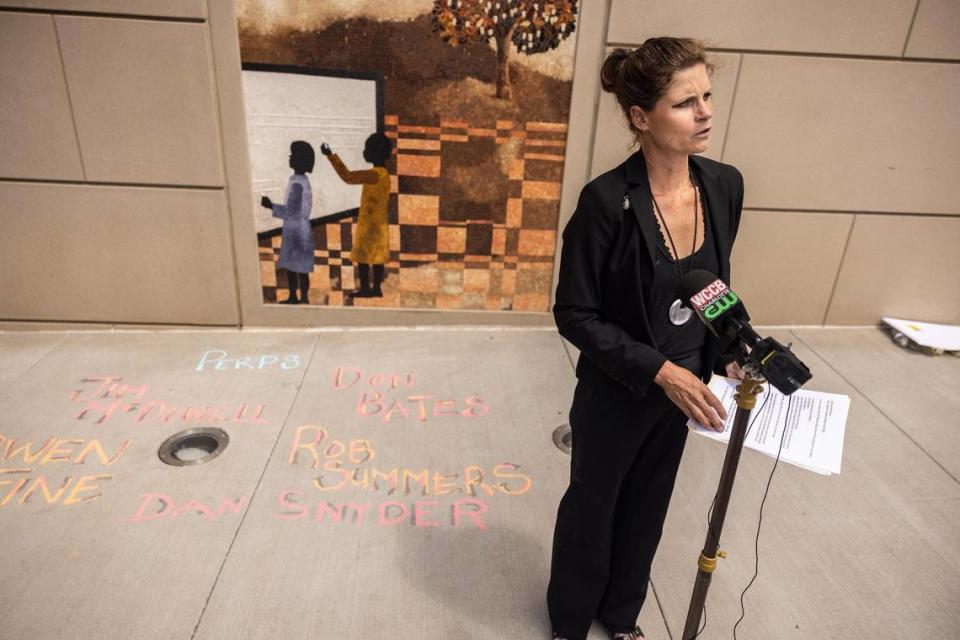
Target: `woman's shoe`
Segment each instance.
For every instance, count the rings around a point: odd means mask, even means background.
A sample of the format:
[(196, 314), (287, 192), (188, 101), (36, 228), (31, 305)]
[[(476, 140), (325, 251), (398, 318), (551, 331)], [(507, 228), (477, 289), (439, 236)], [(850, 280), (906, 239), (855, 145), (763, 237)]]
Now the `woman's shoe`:
[(639, 626), (635, 626), (635, 630), (628, 632), (620, 632), (612, 633), (611, 636), (612, 640), (646, 640), (643, 632)]

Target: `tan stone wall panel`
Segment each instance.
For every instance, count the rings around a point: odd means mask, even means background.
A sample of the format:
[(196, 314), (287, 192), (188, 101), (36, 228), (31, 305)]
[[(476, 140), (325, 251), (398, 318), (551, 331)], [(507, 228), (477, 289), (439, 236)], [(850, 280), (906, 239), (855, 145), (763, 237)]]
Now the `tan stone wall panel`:
[(960, 324), (960, 229), (960, 217), (857, 215), (849, 244), (839, 275), (836, 289), (826, 320), (826, 324), (872, 324), (887, 316), (939, 323)]
[(206, 17), (206, 3), (202, 0), (165, 0), (161, 2), (154, 0), (3, 0), (3, 6), (61, 11), (87, 12), (166, 17), (201, 18)]
[[(744, 211), (731, 260), (731, 287), (742, 297), (755, 325), (822, 325), (853, 218), (853, 214), (831, 214), (799, 212)], [(749, 190), (751, 177), (745, 174), (745, 188)]]
[(93, 181), (219, 186), (223, 184), (213, 82), (205, 24), (63, 16), (56, 16), (61, 45), (87, 177)]
[(238, 323), (235, 277), (229, 239), (229, 227), (225, 196), (222, 191), (39, 184), (1, 183), (0, 202), (4, 203), (4, 232), (0, 238), (0, 316), (4, 320), (54, 320), (214, 324)]
[(745, 54), (739, 77), (735, 108), (728, 131), (724, 159), (753, 177), (744, 202), (748, 207), (763, 208), (957, 214), (960, 200), (960, 144), (960, 119), (955, 118), (955, 105), (960, 103), (960, 65), (929, 63), (755, 55)]
[(596, 117), (596, 126), (590, 171), (591, 179), (601, 174), (617, 165), (637, 149), (633, 144), (633, 135), (629, 129), (622, 111), (614, 95), (601, 90)]
[(0, 177), (83, 180), (83, 173), (57, 41), (53, 18), (47, 15), (0, 13)]
[[(601, 90), (597, 115), (596, 133), (592, 152), (591, 179), (620, 163), (636, 150), (632, 145), (633, 137), (622, 111), (614, 95)], [(721, 152), (733, 99), (740, 54), (709, 53), (708, 59), (718, 66), (710, 80), (713, 94), (713, 113), (710, 146), (704, 156), (714, 159), (720, 159)], [(614, 49), (608, 48), (606, 54)], [(599, 74), (599, 67), (595, 72)]]
[(960, 60), (960, 3), (955, 0), (924, 0), (920, 3), (905, 53), (906, 57), (937, 58)]
[(857, 0), (849, 2), (836, 2), (832, 0), (745, 0), (710, 2), (691, 0), (613, 0), (608, 35), (608, 42), (641, 44), (646, 38), (666, 35), (678, 37), (695, 37), (707, 40), (709, 47), (729, 49), (810, 52), (841, 54), (900, 56), (907, 35), (916, 0)]
[[(567, 136), (558, 225), (558, 231), (562, 231), (573, 212), (583, 185), (590, 179), (592, 146), (599, 125), (597, 113), (597, 97), (601, 92), (599, 70), (605, 56), (605, 38), (609, 8), (609, 0), (585, 0), (580, 8), (577, 29), (577, 42), (574, 61), (574, 78), (571, 93), (569, 128)], [(550, 303), (552, 308), (556, 291), (555, 286), (559, 269), (560, 260), (555, 258)], [(559, 257), (561, 251), (560, 232), (554, 256)]]

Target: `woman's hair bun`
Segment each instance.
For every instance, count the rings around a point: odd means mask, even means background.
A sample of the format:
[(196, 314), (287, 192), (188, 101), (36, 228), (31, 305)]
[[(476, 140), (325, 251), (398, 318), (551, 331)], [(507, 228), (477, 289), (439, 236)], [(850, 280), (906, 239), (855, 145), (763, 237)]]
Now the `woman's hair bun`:
[(608, 92), (615, 93), (616, 89), (617, 81), (621, 73), (623, 63), (631, 53), (629, 50), (622, 48), (617, 48), (610, 53), (603, 62), (601, 70), (601, 81), (603, 90)]

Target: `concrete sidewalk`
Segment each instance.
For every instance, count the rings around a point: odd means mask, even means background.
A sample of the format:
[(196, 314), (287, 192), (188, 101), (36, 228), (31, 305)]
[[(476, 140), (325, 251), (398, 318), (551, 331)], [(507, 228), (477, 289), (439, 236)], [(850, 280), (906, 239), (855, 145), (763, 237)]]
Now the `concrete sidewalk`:
[[(555, 509), (568, 480), (569, 457), (552, 444), (553, 431), (565, 423), (574, 386), (573, 351), (551, 330), (460, 329), (403, 330), (0, 333), (0, 584), (2, 640), (227, 639), (549, 638), (545, 596)], [(877, 329), (766, 331), (793, 348), (815, 374), (807, 387), (851, 396), (842, 474), (826, 478), (782, 463), (777, 469), (763, 513), (759, 578), (746, 597), (747, 616), (736, 631), (740, 639), (819, 638), (955, 638), (960, 636), (960, 553), (954, 540), (960, 528), (960, 359), (904, 352)], [(679, 640), (724, 451), (720, 444), (690, 436), (640, 622), (650, 640)], [(742, 589), (751, 580), (758, 510), (773, 461), (752, 452), (744, 453), (721, 545), (729, 554), (713, 576), (703, 638), (731, 638)], [(205, 464), (171, 467), (157, 456), (168, 437), (194, 427), (217, 427), (230, 437), (223, 453)]]

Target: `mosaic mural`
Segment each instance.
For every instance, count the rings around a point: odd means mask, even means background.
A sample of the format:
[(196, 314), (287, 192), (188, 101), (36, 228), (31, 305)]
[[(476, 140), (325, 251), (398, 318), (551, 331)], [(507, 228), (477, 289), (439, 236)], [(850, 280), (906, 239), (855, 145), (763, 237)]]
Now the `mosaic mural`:
[[(420, 308), (549, 311), (576, 32), (577, 2), (480, 2), (473, 0), (408, 0), (393, 2), (298, 3), (242, 0), (237, 6), (251, 151), (264, 303)], [(304, 143), (311, 148), (312, 170), (306, 170)]]

